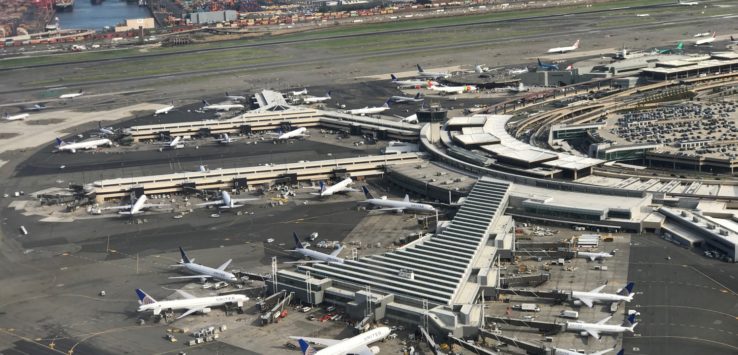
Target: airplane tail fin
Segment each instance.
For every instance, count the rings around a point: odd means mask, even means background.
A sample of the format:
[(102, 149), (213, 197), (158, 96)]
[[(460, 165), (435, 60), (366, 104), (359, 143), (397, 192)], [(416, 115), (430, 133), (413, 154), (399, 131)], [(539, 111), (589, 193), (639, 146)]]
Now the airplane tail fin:
[(713, 32), (712, 37), (713, 38), (717, 37), (716, 36), (716, 32)]
[(624, 349), (622, 349), (615, 355), (624, 355)]
[(327, 91), (326, 96), (329, 98), (331, 98), (331, 91), (329, 91), (331, 90)]
[(475, 68), (475, 73), (482, 73), (483, 71), (481, 66), (480, 65), (476, 65)]
[(732, 35), (730, 37), (730, 41), (733, 42), (735, 42), (736, 41)]
[(226, 90), (225, 95), (226, 97), (230, 96), (228, 92)]
[(61, 146), (65, 144), (65, 142), (59, 138), (57, 136), (56, 140), (56, 144), (57, 146)]
[(415, 99), (420, 99), (421, 97), (421, 93), (419, 92), (415, 95)]
[(403, 201), (407, 203), (407, 202), (411, 201), (409, 200), (409, 196), (410, 195), (406, 194)]
[(418, 71), (418, 72), (423, 73), (424, 71), (420, 65), (418, 64), (416, 64)]
[(632, 332), (637, 323), (635, 320), (636, 315), (635, 314), (631, 314), (624, 322), (624, 326), (628, 328)]
[(297, 234), (295, 233), (297, 232), (293, 232), (293, 237), (295, 244), (296, 249), (304, 249), (304, 247), (302, 243), (301, 243)]
[(299, 338), (298, 342), (300, 346), (300, 349), (303, 355), (312, 355), (316, 354), (316, 350), (304, 340)]
[(618, 294), (627, 296), (631, 294), (633, 290), (634, 286), (634, 282), (628, 282), (627, 285), (620, 290), (619, 290)]
[(373, 196), (366, 187), (367, 186), (362, 186), (363, 191), (366, 198), (367, 199), (371, 199), (375, 198)]
[(574, 43), (573, 48), (578, 49), (580, 44), (580, 40), (579, 39)]
[(154, 298), (147, 294), (142, 290), (140, 289), (136, 289), (136, 293), (139, 299), (139, 303), (142, 304), (150, 304), (158, 302), (154, 299)]
[(679, 42), (676, 48), (676, 49), (680, 50), (683, 49), (683, 42)]
[(326, 186), (325, 186), (324, 182), (321, 181), (319, 184), (320, 187), (319, 192), (321, 193), (325, 191), (326, 190)]
[(384, 103), (382, 107), (387, 108), (391, 107), (390, 106), (390, 104), (391, 98), (389, 99), (387, 99)]
[(391, 74), (391, 78), (393, 82), (398, 80), (398, 78), (393, 74)]
[(202, 102), (204, 105), (208, 106), (210, 105), (208, 101), (203, 99)]
[(182, 247), (179, 247), (179, 248), (181, 255), (182, 261), (184, 264), (188, 264), (192, 262), (191, 261), (186, 254)]

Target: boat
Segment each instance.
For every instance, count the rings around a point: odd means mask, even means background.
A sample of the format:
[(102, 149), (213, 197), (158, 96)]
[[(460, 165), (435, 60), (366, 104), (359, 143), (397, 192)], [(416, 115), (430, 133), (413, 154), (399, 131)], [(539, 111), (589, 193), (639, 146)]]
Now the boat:
[(73, 10), (74, 0), (55, 0), (54, 3), (54, 7), (59, 11), (69, 11)]

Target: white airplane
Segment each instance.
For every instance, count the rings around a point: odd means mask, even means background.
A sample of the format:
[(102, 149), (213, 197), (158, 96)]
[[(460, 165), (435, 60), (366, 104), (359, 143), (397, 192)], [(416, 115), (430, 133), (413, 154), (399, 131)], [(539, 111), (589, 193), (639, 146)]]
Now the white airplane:
[(231, 95), (227, 92), (225, 92), (225, 94), (226, 98), (230, 101), (245, 101), (246, 99), (246, 97), (245, 96)]
[(57, 137), (56, 140), (56, 151), (68, 151), (75, 154), (77, 150), (88, 150), (95, 149), (101, 146), (105, 145), (112, 148), (112, 141), (106, 138), (100, 139), (91, 140), (80, 142), (68, 143), (64, 141)]
[[(587, 353), (583, 353), (573, 350), (569, 350), (557, 348), (555, 348), (554, 351), (555, 352), (551, 355), (603, 355), (608, 353), (614, 350), (615, 349), (608, 349), (595, 352)], [(616, 355), (624, 355), (624, 350), (621, 349)]]
[(460, 94), (472, 92), (476, 92), (478, 89), (477, 87), (472, 85), (454, 86), (449, 86), (433, 85), (429, 83), (428, 89), (439, 92), (442, 94)]
[(205, 106), (201, 109), (207, 111), (211, 110), (218, 111), (229, 111), (232, 109), (238, 110), (242, 110), (244, 109), (244, 105), (240, 104), (223, 104), (225, 103), (217, 104), (211, 104), (206, 100), (202, 100), (202, 101)]
[(562, 47), (558, 47), (552, 48), (547, 51), (547, 53), (564, 53), (573, 51), (579, 48), (580, 40), (577, 40), (572, 46)]
[(588, 292), (572, 291), (571, 297), (572, 297), (574, 305), (579, 306), (583, 304), (591, 308), (593, 307), (594, 303), (615, 302), (623, 301), (628, 302), (632, 301), (634, 294), (632, 291), (634, 287), (634, 282), (629, 282), (625, 287), (620, 289), (614, 294), (601, 292), (607, 285), (600, 286)]
[(304, 260), (293, 262), (287, 262), (293, 264), (318, 263), (344, 263), (344, 259), (339, 257), (338, 256), (343, 249), (343, 245), (329, 254), (324, 253), (314, 250), (309, 249), (301, 243), (297, 234), (293, 232), (293, 237), (295, 244), (295, 249), (287, 251), (292, 252), (299, 253), (302, 257), (306, 257), (310, 259), (309, 261)]
[(103, 127), (100, 120), (99, 122), (98, 120), (98, 134), (101, 136), (108, 136), (115, 135), (115, 129), (112, 127)]
[(196, 205), (201, 207), (210, 206), (214, 205), (221, 209), (230, 209), (239, 208), (245, 206), (242, 202), (258, 200), (258, 198), (253, 198), (237, 199), (231, 198), (230, 194), (225, 191), (221, 191), (221, 199), (213, 201), (210, 201), (198, 204)]
[(418, 71), (418, 76), (425, 78), (431, 78), (435, 79), (440, 78), (447, 78), (451, 75), (450, 74), (446, 72), (428, 72), (424, 71), (420, 65), (416, 64)]
[(418, 117), (417, 119), (417, 114), (415, 114), (402, 118), (402, 122), (414, 124), (418, 124), (419, 122)]
[(712, 44), (715, 41), (716, 37), (716, 32), (713, 32), (711, 37), (706, 38), (695, 41), (694, 45), (696, 46)]
[(698, 33), (693, 36), (694, 38), (705, 37), (709, 36), (712, 34), (709, 32), (706, 32), (702, 33)]
[(392, 83), (400, 87), (409, 87), (420, 88), (427, 87), (431, 83), (437, 85), (438, 83), (434, 81), (430, 81), (414, 79), (404, 80), (400, 80), (393, 74), (391, 74)]
[(319, 186), (319, 192), (313, 194), (323, 197), (329, 196), (333, 195), (337, 193), (342, 193), (355, 192), (358, 190), (347, 187), (354, 181), (349, 177), (335, 184), (328, 187), (321, 181)]
[(208, 279), (215, 279), (227, 282), (237, 282), (238, 278), (233, 273), (225, 271), (226, 269), (232, 261), (232, 259), (230, 259), (217, 268), (213, 268), (195, 263), (194, 264), (194, 259), (189, 259), (182, 247), (179, 247), (181, 255), (181, 264), (185, 269), (194, 274), (195, 275), (169, 277), (169, 279), (198, 279), (202, 282), (204, 282)]
[(395, 103), (413, 103), (422, 102), (425, 100), (424, 99), (419, 91), (414, 97), (400, 96), (391, 96), (390, 100)]
[(303, 138), (307, 136), (307, 128), (303, 127), (300, 127), (293, 130), (283, 133), (282, 133), (275, 139), (280, 140), (285, 140), (295, 138)]
[(511, 87), (507, 87), (506, 90), (510, 92), (516, 93), (525, 92), (529, 91), (529, 88), (525, 86), (522, 82), (519, 82), (518, 86)]
[(345, 111), (348, 113), (354, 115), (358, 115), (365, 116), (363, 115), (377, 114), (386, 111), (390, 109), (389, 102), (390, 104), (391, 99), (388, 99), (382, 106), (376, 107), (369, 107), (367, 106), (363, 108), (357, 109), (352, 109)]
[(360, 203), (366, 203), (380, 208), (373, 211), (381, 212), (379, 211), (391, 211), (399, 213), (407, 211), (412, 211), (428, 213), (435, 213), (436, 209), (432, 206), (428, 204), (411, 202), (407, 193), (402, 201), (386, 199), (388, 198), (384, 196), (376, 199), (368, 190), (364, 185), (362, 188), (366, 198), (366, 200)]
[(149, 199), (147, 197), (144, 193), (132, 204), (103, 208), (106, 210), (112, 209), (123, 210), (129, 210), (127, 211), (119, 211), (118, 214), (123, 215), (130, 215), (128, 216), (136, 215), (141, 213), (145, 210), (151, 208), (161, 208), (172, 207), (168, 204), (148, 204), (145, 202)]
[(176, 107), (174, 105), (170, 105), (159, 109), (158, 109), (154, 112), (154, 116), (157, 116), (163, 114), (167, 114)]
[[(388, 327), (379, 327), (348, 339), (340, 340), (317, 338), (299, 337), (291, 336), (290, 338), (298, 340), (303, 355), (344, 355), (348, 354), (363, 355), (370, 355), (377, 354), (381, 351), (378, 346), (368, 347), (369, 344), (385, 339), (391, 332)], [(309, 343), (313, 343), (322, 345), (326, 347), (318, 351), (312, 347)]]
[(616, 251), (617, 250), (613, 250), (613, 251), (609, 253), (601, 252), (582, 252), (584, 251), (577, 252), (577, 257), (586, 258), (587, 258), (591, 261), (599, 260), (613, 257)]
[(157, 301), (140, 289), (135, 289), (139, 300), (139, 305), (138, 312), (153, 311), (153, 315), (159, 315), (162, 310), (167, 310), (185, 309), (187, 310), (175, 319), (180, 319), (193, 313), (198, 312), (204, 314), (209, 313), (212, 307), (222, 306), (226, 304), (235, 304), (239, 307), (243, 307), (244, 302), (250, 300), (247, 296), (240, 294), (233, 294), (221, 296), (207, 297), (195, 297), (185, 291), (179, 290), (176, 291), (185, 298), (176, 300)]
[[(181, 136), (177, 136), (174, 138), (167, 142), (162, 142), (156, 143), (164, 147), (165, 148), (170, 149), (178, 149), (182, 147), (183, 147), (182, 138)], [(161, 152), (162, 148), (160, 148)]]
[(291, 94), (293, 96), (298, 96), (307, 95), (308, 93), (308, 91), (305, 87), (303, 90), (299, 91), (292, 91)]
[(77, 52), (87, 50), (87, 47), (84, 45), (72, 45), (71, 48), (71, 50)]
[(636, 314), (632, 314), (624, 321), (623, 325), (616, 325), (606, 324), (613, 316), (609, 316), (596, 323), (587, 323), (579, 321), (566, 321), (566, 331), (578, 331), (582, 337), (591, 336), (600, 339), (600, 333), (621, 333), (628, 332), (633, 333), (635, 326), (639, 323), (635, 322), (635, 315)]
[(508, 73), (512, 75), (516, 75), (526, 73), (529, 71), (528, 68), (516, 68), (514, 69), (510, 69), (509, 68)]
[(9, 121), (24, 120), (31, 116), (27, 113), (25, 113), (13, 115), (9, 115), (6, 113), (3, 117), (3, 119)]
[(226, 145), (234, 142), (239, 140), (239, 138), (235, 138), (231, 137), (226, 133), (222, 133), (215, 141), (220, 144)]
[(679, 0), (677, 4), (679, 5), (686, 6), (694, 6), (699, 5), (699, 2), (694, 1), (696, 2), (683, 1)]
[(320, 96), (311, 96), (303, 98), (303, 102), (307, 104), (319, 103), (322, 102), (327, 101), (331, 99), (331, 91), (327, 91), (326, 96), (318, 97)]
[(83, 95), (84, 93), (81, 89), (79, 92), (75, 93), (63, 94), (59, 96), (59, 99), (72, 99)]
[(32, 111), (36, 112), (41, 111), (47, 109), (47, 106), (46, 106), (42, 104), (34, 104), (33, 106), (29, 106), (23, 107), (23, 110), (26, 111)]

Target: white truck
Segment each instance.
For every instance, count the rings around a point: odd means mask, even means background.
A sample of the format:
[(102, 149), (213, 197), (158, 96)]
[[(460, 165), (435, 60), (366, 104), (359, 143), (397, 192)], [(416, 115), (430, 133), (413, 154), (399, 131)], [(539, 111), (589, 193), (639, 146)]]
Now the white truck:
[(540, 312), (540, 308), (537, 304), (529, 303), (524, 303), (517, 305), (513, 306), (513, 309), (529, 312)]
[(579, 315), (579, 313), (578, 311), (568, 310), (562, 310), (559, 316), (565, 318), (578, 319)]

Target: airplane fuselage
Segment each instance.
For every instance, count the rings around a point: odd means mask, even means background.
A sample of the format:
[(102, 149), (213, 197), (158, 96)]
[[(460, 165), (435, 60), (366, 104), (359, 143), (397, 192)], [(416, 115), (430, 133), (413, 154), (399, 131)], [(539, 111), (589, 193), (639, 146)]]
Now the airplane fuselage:
[(632, 295), (624, 295), (607, 293), (593, 292), (588, 292), (572, 291), (572, 299), (577, 300), (583, 298), (585, 298), (593, 301), (593, 303), (618, 302), (623, 301), (628, 302), (632, 301), (633, 297)]
[(360, 115), (375, 114), (383, 112), (389, 109), (388, 107), (364, 107), (366, 108), (358, 109), (348, 110), (348, 113), (354, 115)]
[(385, 327), (380, 327), (347, 339), (346, 339), (337, 344), (332, 345), (316, 352), (315, 355), (343, 355), (351, 353), (357, 349), (381, 340), (387, 337), (391, 332), (389, 328)]
[(27, 113), (22, 113), (24, 114), (19, 114), (10, 116), (6, 116), (4, 119), (8, 121), (23, 120), (29, 117), (30, 115)]
[(584, 333), (588, 331), (592, 331), (598, 333), (620, 333), (629, 332), (632, 330), (629, 328), (621, 325), (601, 324), (594, 323), (574, 322), (566, 322), (566, 329), (569, 331), (578, 331)]
[(203, 265), (198, 264), (194, 263), (186, 263), (182, 265), (184, 265), (185, 269), (195, 275), (206, 275), (210, 278), (228, 282), (234, 282), (239, 281), (234, 274), (229, 272), (220, 270)]
[(241, 305), (248, 300), (248, 296), (235, 294), (231, 295), (208, 297), (160, 301), (154, 303), (139, 305), (138, 312), (152, 311), (156, 316), (163, 310), (171, 310), (201, 308), (214, 307), (221, 306), (225, 304), (233, 304), (233, 303)]
[(368, 199), (364, 201), (374, 206), (385, 208), (391, 208), (401, 210), (409, 210), (413, 211), (431, 213), (435, 213), (436, 209), (432, 206), (428, 204), (409, 202), (393, 200), (385, 199), (375, 198), (373, 199)]
[(338, 193), (347, 188), (353, 182), (351, 178), (347, 178), (331, 186), (326, 188), (325, 190), (320, 193), (320, 196), (330, 196), (336, 193)]
[(78, 150), (84, 150), (95, 149), (98, 147), (103, 145), (112, 146), (112, 141), (109, 139), (99, 139), (95, 140), (88, 141), (75, 143), (68, 143), (57, 146), (57, 151), (69, 151), (74, 153)]

